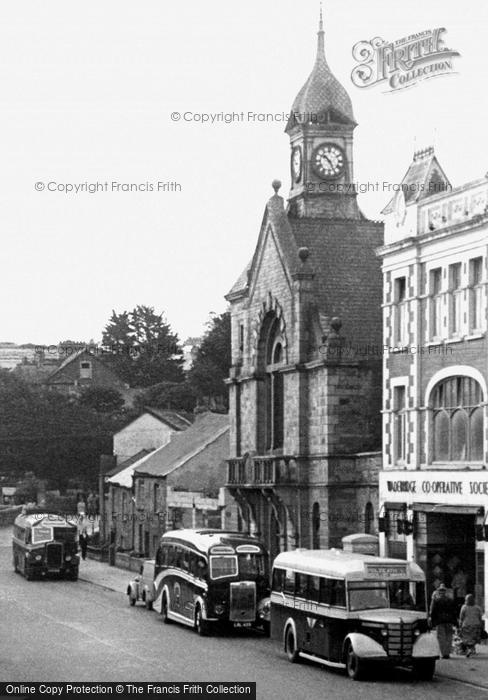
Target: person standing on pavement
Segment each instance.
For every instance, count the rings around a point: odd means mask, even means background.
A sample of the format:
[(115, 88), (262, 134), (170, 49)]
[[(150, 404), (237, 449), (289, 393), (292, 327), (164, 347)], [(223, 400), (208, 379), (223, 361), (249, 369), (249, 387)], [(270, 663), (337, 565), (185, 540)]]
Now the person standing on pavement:
[(451, 586), (453, 590), (455, 605), (456, 603), (456, 610), (458, 616), (461, 608), (465, 602), (465, 598), (467, 594), (467, 577), (462, 567), (458, 567), (452, 579)]
[(79, 541), (82, 559), (83, 560), (87, 559), (86, 558), (87, 549), (88, 541), (88, 537), (87, 533), (86, 528), (83, 528), (83, 529), (79, 536)]
[(459, 619), (459, 626), (462, 643), (468, 658), (476, 652), (476, 644), (481, 641), (481, 634), (483, 622), (482, 619), (482, 612), (479, 606), (475, 605), (473, 594), (468, 594), (465, 598), (465, 603), (461, 608)]
[(456, 622), (456, 614), (454, 601), (447, 596), (447, 590), (445, 585), (441, 583), (432, 598), (429, 614), (431, 625), (436, 631), (442, 658), (446, 659), (450, 657), (453, 632), (453, 626)]

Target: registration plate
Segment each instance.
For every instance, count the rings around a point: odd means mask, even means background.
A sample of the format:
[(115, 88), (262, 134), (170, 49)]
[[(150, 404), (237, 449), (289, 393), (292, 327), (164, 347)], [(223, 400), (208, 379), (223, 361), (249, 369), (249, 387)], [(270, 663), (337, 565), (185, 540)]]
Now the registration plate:
[(252, 623), (248, 622), (235, 622), (234, 625), (234, 627), (243, 627), (248, 628), (252, 627)]

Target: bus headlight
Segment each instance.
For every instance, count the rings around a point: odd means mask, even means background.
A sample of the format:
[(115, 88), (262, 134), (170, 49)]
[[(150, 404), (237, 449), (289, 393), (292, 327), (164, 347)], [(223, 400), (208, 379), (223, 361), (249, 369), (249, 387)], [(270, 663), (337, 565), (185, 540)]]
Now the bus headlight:
[(388, 632), (387, 629), (381, 629), (381, 634), (383, 637), (387, 637), (388, 636)]
[(270, 603), (271, 602), (267, 601), (260, 606), (258, 611), (259, 617), (263, 618), (267, 618), (269, 616), (270, 612)]
[(36, 555), (35, 558), (36, 561), (40, 561), (42, 558), (42, 556), (40, 555)]
[(417, 636), (418, 637), (421, 633), (419, 629), (418, 628), (414, 630), (414, 636)]
[(71, 561), (71, 557), (72, 556), (68, 555), (66, 557), (65, 555), (65, 560), (67, 561)]
[(214, 607), (215, 614), (220, 615), (224, 612), (224, 606), (221, 604), (216, 604)]

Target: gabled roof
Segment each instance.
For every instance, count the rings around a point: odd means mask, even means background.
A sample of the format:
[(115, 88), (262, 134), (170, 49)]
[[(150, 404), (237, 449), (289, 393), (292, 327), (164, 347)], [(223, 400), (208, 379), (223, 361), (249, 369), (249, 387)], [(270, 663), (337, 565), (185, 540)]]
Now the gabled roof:
[(82, 348), (66, 358), (59, 366), (54, 369), (50, 375), (46, 378), (45, 382), (51, 382), (55, 376), (59, 374), (63, 369), (82, 356), (85, 355), (92, 361), (101, 362), (108, 373), (112, 374), (115, 379), (120, 383), (124, 383), (119, 378), (115, 372), (98, 357), (96, 355), (85, 348)]
[(104, 476), (106, 480), (111, 477), (114, 476), (139, 461), (140, 459), (153, 451), (153, 449), (142, 449), (134, 455), (130, 457), (106, 472)]
[(186, 430), (192, 423), (190, 416), (183, 413), (167, 409), (153, 408), (154, 407), (145, 406), (143, 410), (175, 430)]
[[(437, 194), (441, 191), (441, 187), (450, 188), (450, 183), (446, 175), (435, 156), (433, 146), (429, 148), (415, 152), (411, 163), (401, 183), (401, 187), (406, 205), (413, 204), (426, 197)], [(395, 194), (381, 213), (385, 215), (392, 213), (395, 209)]]
[(174, 435), (170, 442), (158, 449), (135, 465), (135, 473), (156, 476), (165, 476), (187, 463), (220, 437), (229, 431), (229, 419), (228, 414), (220, 414), (208, 412), (197, 417), (195, 423), (184, 431)]

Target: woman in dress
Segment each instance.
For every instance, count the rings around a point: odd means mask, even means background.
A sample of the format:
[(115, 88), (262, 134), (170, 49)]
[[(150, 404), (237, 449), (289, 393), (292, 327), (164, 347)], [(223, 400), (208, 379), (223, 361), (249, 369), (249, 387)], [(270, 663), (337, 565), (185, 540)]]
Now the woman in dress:
[(471, 593), (465, 596), (465, 602), (461, 609), (459, 617), (459, 626), (463, 647), (466, 651), (466, 656), (470, 657), (475, 651), (476, 644), (480, 642), (483, 621), (482, 620), (482, 613), (480, 607), (474, 604), (474, 597)]

